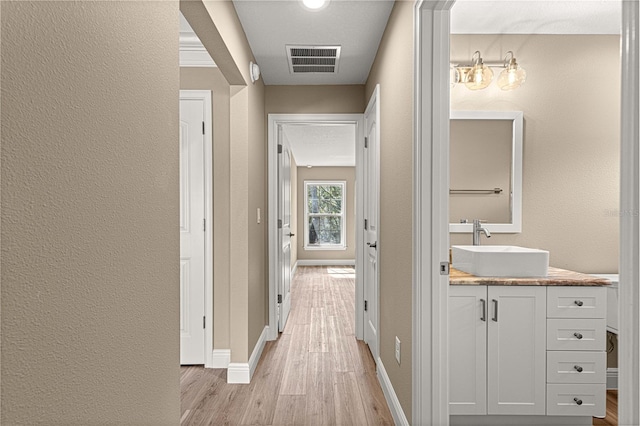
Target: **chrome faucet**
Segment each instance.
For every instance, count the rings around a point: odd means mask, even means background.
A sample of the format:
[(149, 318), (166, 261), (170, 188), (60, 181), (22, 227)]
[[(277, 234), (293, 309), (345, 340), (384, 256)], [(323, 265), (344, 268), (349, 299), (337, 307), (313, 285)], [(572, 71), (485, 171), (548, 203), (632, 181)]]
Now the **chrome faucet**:
[(480, 233), (483, 232), (487, 238), (491, 238), (491, 234), (489, 230), (485, 227), (481, 226), (482, 221), (478, 219), (474, 219), (473, 222), (473, 245), (475, 246), (480, 245)]

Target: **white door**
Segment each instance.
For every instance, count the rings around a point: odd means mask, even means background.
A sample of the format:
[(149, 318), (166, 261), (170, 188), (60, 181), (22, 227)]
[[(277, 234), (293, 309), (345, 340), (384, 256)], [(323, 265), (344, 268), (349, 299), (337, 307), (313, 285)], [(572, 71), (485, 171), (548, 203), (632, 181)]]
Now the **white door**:
[(450, 415), (487, 415), (486, 401), (487, 387), (487, 368), (486, 364), (487, 350), (487, 286), (459, 286), (450, 286), (449, 293), (449, 380), (450, 392), (449, 397)]
[(180, 335), (181, 339), (180, 350), (180, 364), (205, 364), (205, 336), (204, 332), (205, 298), (204, 280), (205, 262), (204, 256), (205, 244), (204, 222), (205, 214), (204, 144), (203, 126), (205, 106), (203, 99), (180, 99)]
[(488, 344), (487, 355), (488, 371), (487, 414), (545, 415), (546, 409), (546, 288), (533, 286), (489, 286), (488, 291)]
[(294, 234), (291, 231), (291, 181), (290, 177), (291, 159), (290, 147), (283, 138), (281, 128), (278, 132), (279, 144), (278, 166), (279, 194), (279, 233), (281, 252), (279, 259), (279, 266), (280, 276), (278, 294), (278, 309), (279, 315), (278, 322), (278, 326), (280, 333), (284, 330), (291, 306), (291, 293), (290, 289), (291, 277), (291, 238)]
[(376, 361), (378, 357), (378, 281), (379, 277), (378, 262), (379, 170), (379, 86), (377, 86), (367, 107), (364, 118), (365, 134), (364, 171), (364, 213), (365, 223), (364, 240), (365, 248), (364, 271), (364, 339), (370, 349)]

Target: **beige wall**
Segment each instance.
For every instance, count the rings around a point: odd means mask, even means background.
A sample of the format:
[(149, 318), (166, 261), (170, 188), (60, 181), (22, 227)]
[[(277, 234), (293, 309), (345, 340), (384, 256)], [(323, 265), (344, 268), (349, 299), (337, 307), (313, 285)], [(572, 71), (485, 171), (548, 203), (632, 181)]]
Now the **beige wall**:
[(179, 322), (178, 145), (178, 2), (37, 2), (2, 2), (2, 154), (2, 201), (0, 217), (2, 226), (2, 355), (1, 388), (2, 424), (127, 424), (178, 425), (180, 416), (179, 361)]
[[(297, 217), (298, 215), (296, 236), (297, 254), (299, 260), (355, 260), (355, 250), (356, 246), (355, 237), (355, 202), (356, 198), (355, 187), (355, 167), (298, 167), (297, 178)], [(345, 214), (346, 228), (345, 228), (347, 250), (308, 250), (304, 248), (305, 205), (304, 182), (312, 180), (341, 180), (346, 181), (346, 210)]]
[[(366, 106), (364, 98), (364, 85), (342, 85), (340, 86), (265, 86), (265, 114), (272, 114), (278, 113), (287, 114), (358, 113), (363, 113)], [(265, 124), (267, 117), (265, 115)]]
[[(620, 36), (478, 35), (456, 35), (451, 37), (451, 58), (456, 61), (470, 58), (475, 50), (481, 50), (485, 61), (503, 57), (507, 50), (513, 50), (528, 74), (526, 83), (515, 91), (503, 92), (494, 84), (485, 90), (473, 92), (457, 85), (452, 91), (452, 110), (522, 110), (524, 115), (523, 220), (523, 231), (519, 234), (493, 234), (490, 244), (510, 244), (547, 249), (550, 253), (550, 265), (590, 273), (616, 273), (618, 269), (619, 213)], [(598, 77), (585, 82), (579, 75), (584, 75), (585, 60), (595, 61)], [(451, 234), (451, 244), (470, 244), (471, 234)]]
[[(412, 398), (412, 236), (412, 195), (413, 63), (413, 2), (398, 1), (394, 6), (366, 86), (366, 100), (370, 97), (376, 84), (381, 86), (380, 102), (381, 111), (380, 130), (380, 230), (378, 235), (379, 243), (380, 294), (380, 356), (406, 416), (411, 420)], [(401, 366), (395, 361), (395, 339), (397, 335), (402, 343)]]
[(230, 171), (229, 162), (230, 140), (230, 87), (219, 68), (196, 68), (186, 67), (180, 69), (180, 88), (194, 90), (211, 90), (212, 94), (213, 159), (213, 269), (214, 276), (213, 311), (213, 344), (215, 349), (228, 349), (230, 344), (229, 339), (230, 316), (229, 297), (229, 289), (230, 260), (229, 255), (230, 233), (230, 212), (229, 208), (230, 190)]
[(180, 9), (230, 84), (229, 199), (229, 229), (230, 234), (228, 247), (229, 259), (229, 346), (232, 362), (246, 363), (267, 323), (266, 233), (265, 220), (257, 224), (257, 208), (261, 209), (266, 219), (266, 152), (264, 118), (264, 85), (261, 79), (254, 84), (250, 80), (248, 63), (255, 60), (231, 0), (213, 1), (190, 0), (180, 2)]

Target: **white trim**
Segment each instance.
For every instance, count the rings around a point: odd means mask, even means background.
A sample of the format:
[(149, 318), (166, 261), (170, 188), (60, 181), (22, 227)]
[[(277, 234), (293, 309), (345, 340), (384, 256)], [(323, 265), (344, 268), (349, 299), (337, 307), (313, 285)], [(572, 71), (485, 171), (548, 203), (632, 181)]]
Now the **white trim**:
[(620, 220), (620, 229), (619, 306), (620, 322), (619, 347), (623, 349), (618, 352), (619, 384), (618, 415), (619, 425), (640, 424), (640, 320), (638, 307), (640, 302), (640, 180), (638, 176), (640, 168), (640, 152), (639, 148), (640, 132), (639, 126), (640, 108), (640, 41), (637, 36), (640, 31), (640, 4), (636, 1), (622, 1), (621, 73), (621, 143)]
[(293, 278), (297, 270), (299, 263), (299, 262), (297, 259), (296, 261), (293, 268), (292, 267), (291, 276)]
[(389, 377), (380, 358), (377, 358), (377, 372), (378, 380), (380, 384), (388, 406), (391, 412), (395, 425), (409, 426), (409, 423), (401, 406), (398, 398), (393, 387)]
[(269, 334), (269, 327), (265, 326), (253, 350), (248, 363), (229, 363), (227, 373), (227, 383), (232, 384), (249, 384), (258, 364), (264, 349), (267, 338)]
[(449, 235), (448, 202), (448, 174), (449, 160), (448, 151), (450, 102), (449, 81), (449, 61), (450, 11), (455, 0), (425, 1), (419, 0), (415, 3), (414, 16), (414, 55), (415, 59), (414, 80), (414, 153), (413, 182), (414, 186), (413, 223), (413, 276), (412, 415), (412, 424), (449, 425), (448, 386), (449, 377), (448, 364), (448, 276), (440, 274), (440, 262), (448, 262)]
[(227, 384), (249, 384), (251, 379), (251, 375), (250, 370), (249, 363), (229, 363), (227, 371)]
[(213, 156), (212, 101), (212, 92), (209, 90), (180, 90), (179, 95), (180, 100), (194, 99), (204, 101), (204, 112), (205, 134), (203, 135), (204, 143), (204, 154), (205, 180), (204, 184), (205, 206), (205, 215), (206, 223), (210, 225), (205, 227), (205, 248), (204, 252), (205, 266), (204, 280), (205, 289), (204, 293), (205, 315), (206, 319), (205, 324), (205, 368), (213, 368), (213, 249)]
[(210, 55), (195, 33), (191, 32), (180, 32), (179, 39), (179, 67), (217, 67)]
[[(492, 233), (520, 233), (522, 230), (522, 185), (523, 163), (523, 111), (451, 111), (450, 119), (485, 120), (512, 120), (512, 130), (511, 187), (511, 223), (487, 223), (483, 225)], [(473, 233), (473, 224), (449, 223), (449, 231), (453, 233)]]
[(212, 357), (211, 368), (220, 368), (227, 369), (230, 363), (231, 349), (214, 349), (212, 352)]
[(606, 377), (606, 388), (609, 389), (618, 389), (618, 368), (607, 368)]
[(325, 259), (299, 259), (296, 264), (302, 266), (355, 266), (355, 259), (341, 259), (337, 260)]
[[(277, 159), (278, 127), (283, 124), (352, 123), (356, 125), (356, 223), (363, 223), (362, 196), (362, 153), (364, 136), (363, 135), (363, 114), (268, 114), (268, 167), (267, 171), (268, 177), (268, 231), (269, 293), (268, 291), (269, 306), (268, 322), (269, 328), (268, 340), (276, 340), (278, 336), (277, 302), (278, 280), (278, 260), (279, 252), (277, 220), (278, 216), (278, 180)], [(355, 320), (355, 328), (356, 338), (363, 339), (363, 316), (364, 310), (362, 282), (362, 260), (364, 251), (359, 243), (356, 247)], [(361, 240), (363, 231), (361, 226), (356, 226), (356, 242)]]

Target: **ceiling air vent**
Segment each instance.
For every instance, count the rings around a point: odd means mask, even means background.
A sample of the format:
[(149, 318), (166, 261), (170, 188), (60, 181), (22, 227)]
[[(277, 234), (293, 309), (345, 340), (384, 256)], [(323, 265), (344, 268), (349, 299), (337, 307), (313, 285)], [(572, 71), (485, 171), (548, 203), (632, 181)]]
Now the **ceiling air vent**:
[(290, 73), (295, 74), (305, 74), (316, 73), (333, 74), (337, 73), (340, 54), (341, 46), (298, 46), (286, 45)]

